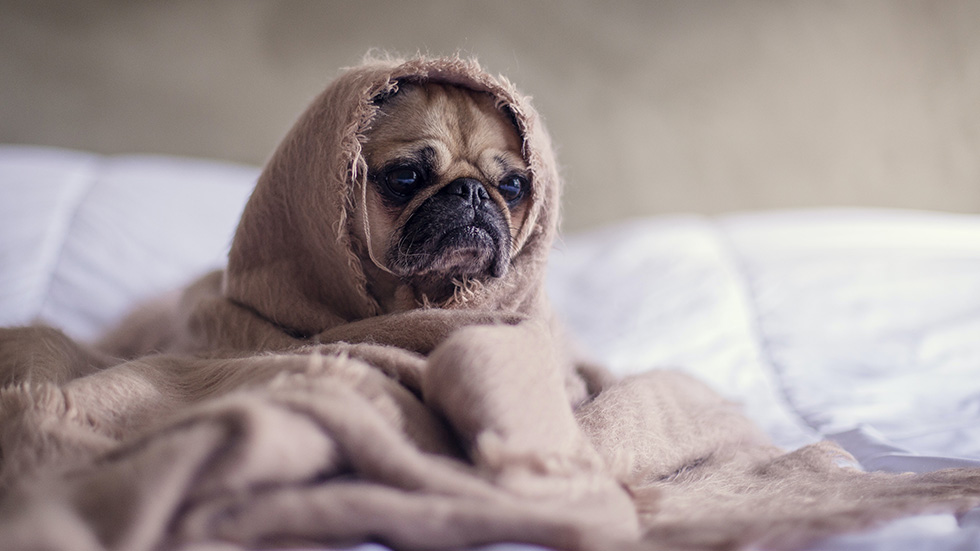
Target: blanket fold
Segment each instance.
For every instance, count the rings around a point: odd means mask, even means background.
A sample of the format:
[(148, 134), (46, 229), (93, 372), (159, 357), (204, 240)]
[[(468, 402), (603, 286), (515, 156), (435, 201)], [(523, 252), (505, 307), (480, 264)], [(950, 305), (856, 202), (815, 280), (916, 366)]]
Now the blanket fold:
[[(826, 442), (787, 453), (775, 447), (738, 410), (702, 384), (676, 372), (654, 371), (621, 380), (575, 357), (551, 311), (544, 290), (546, 259), (557, 231), (561, 182), (547, 133), (528, 99), (506, 80), (489, 75), (474, 62), (456, 58), (376, 59), (346, 71), (309, 106), (269, 161), (242, 216), (225, 270), (206, 275), (182, 293), (138, 312), (94, 347), (73, 342), (54, 328), (0, 329), (0, 541), (5, 549), (126, 550), (227, 549), (378, 541), (397, 549), (457, 549), (510, 540), (569, 550), (795, 548), (829, 534), (866, 528), (908, 513), (967, 510), (980, 502), (980, 471), (964, 469), (917, 475), (866, 474), (848, 465), (849, 455)], [(460, 281), (451, 300), (390, 312), (374, 281), (363, 223), (367, 181), (361, 143), (378, 110), (376, 100), (405, 83), (437, 82), (491, 95), (519, 130), (529, 171), (530, 193), (527, 219), (517, 231), (506, 276), (479, 282)]]

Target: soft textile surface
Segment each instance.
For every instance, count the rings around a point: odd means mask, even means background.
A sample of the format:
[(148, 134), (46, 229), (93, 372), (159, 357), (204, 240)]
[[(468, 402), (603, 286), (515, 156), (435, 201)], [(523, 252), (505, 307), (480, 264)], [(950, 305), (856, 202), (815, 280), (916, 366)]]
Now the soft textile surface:
[[(816, 537), (909, 513), (970, 508), (980, 492), (978, 471), (948, 471), (918, 476), (867, 474), (836, 464), (850, 460), (827, 443), (784, 454), (703, 385), (678, 374), (654, 371), (613, 383), (594, 371), (583, 381), (568, 361), (568, 347), (555, 333), (534, 285), (555, 219), (557, 181), (549, 181), (549, 160), (527, 111), (515, 109), (538, 167), (537, 220), (522, 239), (514, 274), (531, 287), (515, 301), (501, 301), (498, 286), (455, 309), (395, 314), (400, 324), (386, 326), (383, 319), (342, 323), (364, 306), (310, 294), (304, 283), (286, 284), (288, 295), (325, 300), (325, 308), (274, 313), (276, 305), (237, 291), (237, 300), (293, 328), (324, 329), (320, 345), (297, 341), (264, 318), (253, 319), (221, 300), (220, 279), (206, 277), (188, 296), (192, 322), (206, 329), (203, 339), (168, 339), (166, 344), (199, 351), (193, 356), (153, 356), (121, 364), (42, 329), (3, 333), (8, 387), (1, 397), (5, 541), (24, 546), (43, 536), (52, 547), (129, 549), (225, 542), (353, 541), (375, 537), (399, 547), (450, 547), (512, 539), (567, 548), (607, 548), (635, 540), (639, 526), (647, 546), (798, 545)], [(662, 251), (630, 245), (656, 232), (622, 229), (607, 233), (604, 248), (577, 244), (578, 260), (605, 268), (599, 257), (621, 258), (619, 276), (639, 268), (642, 284), (617, 285), (594, 267), (576, 275), (572, 248), (551, 281), (562, 303), (574, 331), (600, 356), (604, 344), (629, 354), (644, 367), (671, 359), (700, 370), (724, 391), (749, 402), (749, 413), (783, 443), (803, 443), (833, 424), (806, 414), (806, 402), (786, 387), (777, 347), (768, 346), (765, 320), (782, 305), (777, 296), (770, 311), (753, 311), (763, 294), (747, 253), (739, 264), (728, 258), (742, 237), (752, 247), (752, 225), (730, 219), (730, 243), (718, 240), (705, 222), (691, 221), (689, 248), (666, 237)], [(643, 340), (619, 339), (635, 328), (603, 340), (604, 314), (622, 307), (620, 292), (633, 288), (631, 311), (663, 318), (640, 328)], [(667, 319), (674, 307), (680, 326), (703, 324), (720, 313), (705, 336), (675, 330), (673, 359), (647, 329)], [(252, 213), (269, 210), (281, 154), (267, 168)], [(598, 296), (588, 315), (574, 313), (590, 283)], [(686, 295), (655, 284), (660, 277), (691, 282)], [(247, 222), (239, 228), (236, 247), (257, 244)], [(438, 66), (428, 74), (444, 77), (472, 69)], [(331, 232), (344, 232), (343, 218), (324, 220)], [(651, 260), (662, 268), (651, 272), (638, 266)], [(624, 357), (605, 356), (621, 369)], [(359, 344), (332, 343), (331, 335)], [(595, 320), (591, 334), (581, 319)], [(39, 531), (55, 522), (61, 531)]]
[[(980, 466), (980, 338), (980, 217), (921, 212), (849, 209), (745, 214), (710, 219), (686, 216), (638, 220), (564, 239), (551, 259), (550, 290), (556, 304), (576, 338), (617, 373), (636, 373), (651, 365), (676, 366), (711, 383), (716, 390), (744, 404), (748, 413), (778, 444), (791, 448), (827, 435), (854, 454), (865, 469), (895, 472), (921, 472), (957, 466)], [(958, 520), (944, 514), (905, 520), (865, 535), (835, 538), (820, 545), (820, 549), (972, 549), (980, 539), (980, 516), (974, 512)], [(630, 283), (643, 278), (651, 283), (642, 293), (634, 293)]]
[[(551, 289), (556, 305), (579, 341), (617, 373), (636, 373), (653, 365), (676, 366), (693, 373), (727, 395), (746, 404), (749, 413), (779, 444), (793, 448), (816, 437), (870, 425), (898, 444), (925, 454), (980, 457), (980, 339), (980, 217), (908, 211), (862, 210), (826, 210), (737, 215), (717, 218), (664, 217), (627, 223), (563, 240), (551, 261)], [(637, 294), (630, 283), (644, 277), (650, 284)], [(575, 300), (575, 296), (599, 297), (603, 300)]]
[[(980, 280), (980, 220), (973, 217), (890, 211), (837, 211), (750, 215), (713, 220), (691, 217), (639, 221), (564, 239), (551, 259), (549, 291), (579, 341), (617, 373), (635, 372), (651, 365), (674, 366), (697, 374), (723, 393), (744, 403), (753, 418), (781, 445), (794, 447), (814, 440), (816, 431), (835, 431), (852, 422), (872, 422), (894, 442), (891, 446), (867, 426), (836, 438), (869, 469), (912, 471), (958, 466), (957, 456), (980, 458), (979, 413), (965, 409), (948, 416), (949, 408), (971, 403), (980, 394), (976, 374), (977, 341), (967, 329), (977, 320), (980, 296), (967, 285)], [(166, 291), (200, 271), (220, 264), (257, 172), (243, 167), (182, 159), (135, 157), (108, 158), (74, 152), (8, 146), (0, 149), (0, 182), (3, 194), (0, 239), (0, 315), (5, 326), (40, 320), (62, 327), (75, 338), (91, 338), (119, 319), (131, 302)], [(879, 549), (958, 548), (980, 537), (980, 524), (969, 514), (958, 523), (948, 515), (931, 515), (897, 522), (868, 534), (835, 538), (822, 544), (825, 549)], [(809, 381), (793, 377), (786, 360), (818, 360), (832, 351), (813, 348), (813, 325), (828, 326), (830, 321), (853, 324), (848, 353), (836, 355), (840, 385), (811, 372)], [(795, 279), (788, 270), (805, 261), (815, 271), (837, 274), (838, 286), (818, 289), (823, 300), (800, 322), (790, 318), (796, 304), (813, 299), (811, 289), (797, 285), (783, 293), (781, 309), (758, 309), (756, 299)], [(887, 319), (892, 310), (914, 315), (903, 302), (930, 296), (928, 318), (907, 318), (902, 330), (839, 313), (844, 303)], [(886, 359), (908, 369), (865, 372), (860, 367), (878, 356), (884, 342), (894, 350)], [(860, 278), (852, 260), (855, 240), (863, 236), (864, 261), (880, 265)], [(919, 283), (916, 293), (880, 293), (884, 281)], [(856, 393), (862, 387), (889, 387), (896, 398), (869, 400)], [(768, 349), (780, 345), (810, 352), (775, 362)], [(197, 197), (194, 211), (174, 202), (174, 188)], [(815, 398), (806, 406), (786, 400), (786, 392)], [(896, 411), (911, 395), (920, 407), (914, 413)], [(842, 420), (810, 428), (802, 418)], [(640, 294), (629, 290), (639, 278), (651, 282)], [(898, 251), (905, 267), (901, 273), (890, 268)], [(920, 353), (921, 343), (942, 343), (929, 354)], [(770, 330), (781, 329), (778, 340), (759, 326), (762, 318)], [(959, 375), (950, 385), (934, 374)], [(863, 415), (846, 417), (840, 412), (861, 408)], [(908, 374), (917, 374), (920, 380), (908, 385)]]
[(37, 321), (54, 324), (78, 339), (92, 340), (137, 303), (181, 286), (201, 272), (223, 265), (236, 223), (259, 171), (238, 165), (162, 157), (132, 156), (109, 158), (74, 151), (8, 146), (0, 148), (0, 180), (3, 198), (0, 202), (0, 301), (0, 327)]

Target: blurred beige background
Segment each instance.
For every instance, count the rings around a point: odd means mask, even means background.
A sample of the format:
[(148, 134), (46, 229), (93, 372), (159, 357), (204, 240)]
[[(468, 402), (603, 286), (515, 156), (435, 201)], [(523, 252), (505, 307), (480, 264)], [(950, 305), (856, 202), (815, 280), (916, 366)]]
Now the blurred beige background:
[(370, 47), (402, 52), (475, 54), (489, 70), (506, 74), (537, 101), (556, 141), (567, 180), (565, 229), (581, 229), (629, 216), (682, 211), (713, 213), (747, 209), (842, 205), (904, 207), (980, 212), (980, 0), (892, 1), (581, 1), (501, 0), (493, 2), (403, 1), (166, 1), (16, 2), (0, 0), (0, 142), (47, 144), (110, 153), (148, 152), (197, 156), (261, 164), (309, 100), (345, 65), (355, 64)]

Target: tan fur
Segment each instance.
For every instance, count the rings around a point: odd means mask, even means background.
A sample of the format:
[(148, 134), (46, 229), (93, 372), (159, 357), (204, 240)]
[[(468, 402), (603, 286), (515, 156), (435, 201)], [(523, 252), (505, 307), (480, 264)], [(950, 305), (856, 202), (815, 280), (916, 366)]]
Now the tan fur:
[(390, 312), (417, 308), (421, 297), (411, 290), (399, 288), (402, 284), (385, 264), (386, 255), (399, 238), (399, 231), (406, 221), (423, 202), (453, 180), (466, 177), (481, 180), (507, 218), (512, 238), (516, 239), (528, 213), (528, 203), (523, 201), (511, 210), (495, 187), (505, 175), (516, 172), (527, 173), (527, 164), (521, 155), (522, 142), (516, 129), (489, 94), (472, 92), (461, 87), (430, 83), (420, 85), (402, 85), (398, 91), (397, 100), (383, 106), (364, 136), (362, 154), (370, 172), (395, 159), (427, 146), (435, 151), (436, 181), (404, 207), (394, 209), (386, 204), (374, 186), (368, 186), (365, 199), (365, 221), (358, 225), (358, 237), (367, 245), (375, 265), (367, 267), (375, 288), (384, 289), (378, 296), (390, 297), (382, 306), (383, 311)]
[[(785, 453), (777, 448), (733, 406), (703, 385), (681, 374), (655, 371), (618, 381), (598, 367), (576, 363), (549, 309), (544, 290), (545, 263), (558, 227), (560, 184), (548, 137), (531, 105), (508, 83), (461, 59), (372, 60), (343, 74), (312, 103), (270, 159), (242, 216), (226, 270), (204, 276), (175, 301), (162, 301), (101, 341), (107, 348), (97, 352), (47, 328), (0, 329), (0, 541), (5, 549), (133, 550), (222, 548), (239, 549), (313, 542), (338, 545), (374, 539), (398, 549), (459, 549), (497, 541), (525, 542), (567, 550), (795, 548), (829, 534), (865, 528), (905, 514), (964, 510), (980, 503), (980, 470), (956, 470), (900, 476), (861, 472), (838, 464), (847, 454), (827, 443)], [(512, 113), (533, 191), (513, 227), (513, 253), (506, 276), (458, 286), (460, 298), (441, 305), (391, 310), (395, 291), (377, 284), (364, 228), (390, 234), (367, 201), (371, 128), (376, 145), (385, 143), (375, 100), (407, 82), (438, 84), (432, 96), (492, 97), (494, 107)], [(447, 165), (487, 171), (463, 146)], [(465, 100), (442, 105), (451, 112), (474, 112)], [(435, 132), (467, 118), (442, 114)], [(500, 136), (486, 135), (473, 150), (492, 148)], [(488, 101), (477, 100), (478, 111), (494, 125)]]

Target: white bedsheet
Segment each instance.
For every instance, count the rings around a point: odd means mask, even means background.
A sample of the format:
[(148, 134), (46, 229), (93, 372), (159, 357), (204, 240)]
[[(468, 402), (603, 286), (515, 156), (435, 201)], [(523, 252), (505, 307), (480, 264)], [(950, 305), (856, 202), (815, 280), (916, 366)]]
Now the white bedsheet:
[[(697, 375), (734, 400), (780, 444), (791, 448), (823, 437), (835, 440), (855, 455), (865, 469), (901, 472), (980, 465), (980, 217), (922, 212), (844, 209), (743, 214), (716, 218), (668, 217), (636, 221), (566, 239), (552, 261), (551, 284), (553, 299), (573, 333), (598, 358), (623, 374), (654, 367), (675, 367)], [(957, 521), (952, 515), (935, 515), (900, 521), (872, 534), (834, 538), (820, 549), (980, 549), (980, 515), (976, 510)]]
[[(793, 447), (827, 437), (842, 443), (868, 470), (917, 471), (964, 465), (980, 466), (980, 216), (904, 211), (846, 209), (757, 213), (719, 217), (677, 216), (637, 220), (563, 239), (554, 253), (549, 283), (553, 301), (582, 347), (622, 375), (659, 366), (690, 371), (745, 407), (748, 414), (782, 446)], [(44, 148), (0, 147), (0, 327), (40, 321), (59, 326), (72, 336), (90, 340), (137, 301), (180, 286), (195, 275), (223, 262), (238, 217), (258, 172), (254, 167), (163, 157), (109, 157)], [(948, 514), (902, 520), (873, 533), (829, 539), (819, 549), (980, 549), (980, 514), (976, 511), (957, 520)], [(529, 546), (497, 545), (494, 550), (538, 549)]]

